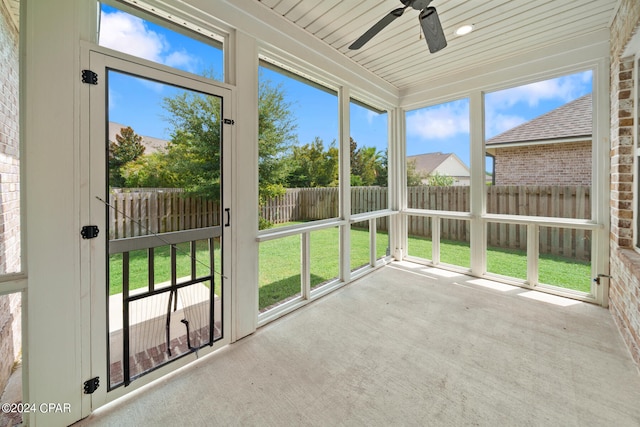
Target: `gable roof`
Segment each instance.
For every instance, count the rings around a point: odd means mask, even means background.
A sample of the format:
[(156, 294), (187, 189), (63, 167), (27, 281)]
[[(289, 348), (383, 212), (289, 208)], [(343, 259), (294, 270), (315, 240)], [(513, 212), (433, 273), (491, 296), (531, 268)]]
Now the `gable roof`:
[(486, 141), (486, 145), (502, 144), (579, 138), (590, 139), (592, 135), (592, 97), (590, 93), (529, 121), (506, 131)]
[(433, 153), (427, 153), (418, 155), (406, 156), (407, 162), (415, 161), (416, 170), (419, 170), (427, 174), (433, 173), (437, 168), (450, 158), (453, 158), (459, 165), (468, 170), (468, 167), (453, 153), (446, 153), (437, 152)]
[(415, 161), (416, 169), (421, 170), (427, 173), (431, 173), (441, 164), (453, 154), (451, 153), (444, 153), (438, 152), (436, 153), (428, 153), (417, 155), (407, 156), (407, 162), (411, 161)]

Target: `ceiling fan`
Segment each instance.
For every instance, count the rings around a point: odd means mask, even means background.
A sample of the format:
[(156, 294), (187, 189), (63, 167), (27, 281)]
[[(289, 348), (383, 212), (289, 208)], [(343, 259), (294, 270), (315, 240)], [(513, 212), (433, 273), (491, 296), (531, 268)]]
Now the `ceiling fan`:
[(419, 19), (430, 53), (435, 53), (447, 46), (447, 42), (438, 16), (434, 7), (428, 7), (432, 0), (400, 0), (404, 7), (394, 9), (375, 24), (354, 42), (348, 48), (353, 50), (359, 49), (384, 28), (397, 18), (401, 16), (407, 8), (411, 7), (416, 10), (420, 10)]

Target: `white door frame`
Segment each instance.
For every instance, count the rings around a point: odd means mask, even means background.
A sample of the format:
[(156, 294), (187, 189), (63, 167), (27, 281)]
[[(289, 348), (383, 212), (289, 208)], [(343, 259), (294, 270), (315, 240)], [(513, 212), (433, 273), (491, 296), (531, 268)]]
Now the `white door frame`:
[[(90, 373), (90, 378), (99, 377), (99, 386), (91, 395), (90, 411), (141, 387), (185, 365), (230, 343), (232, 335), (231, 329), (232, 285), (231, 279), (232, 227), (222, 227), (223, 255), (222, 259), (223, 319), (223, 337), (210, 347), (206, 347), (163, 366), (137, 379), (126, 387), (120, 386), (108, 392), (107, 361), (108, 320), (107, 307), (106, 254), (108, 234), (106, 230), (107, 206), (95, 196), (104, 197), (106, 182), (106, 153), (105, 144), (107, 109), (107, 73), (109, 69), (118, 71), (222, 98), (222, 118), (232, 118), (233, 88), (228, 85), (134, 57), (98, 47), (91, 47), (87, 57), (91, 70), (99, 75), (97, 85), (87, 84), (88, 96), (82, 98), (88, 100), (88, 142), (82, 157), (89, 167), (82, 167), (82, 182), (88, 182), (82, 195), (90, 224), (96, 224), (103, 232), (89, 241), (90, 255), (84, 258), (89, 262), (89, 273), (84, 275), (90, 282), (89, 309), (83, 309), (83, 336), (88, 337), (89, 347), (84, 353), (90, 360), (82, 363)], [(231, 181), (232, 177), (232, 149), (233, 127), (228, 124), (222, 124), (222, 165), (223, 175), (221, 208), (232, 207)]]

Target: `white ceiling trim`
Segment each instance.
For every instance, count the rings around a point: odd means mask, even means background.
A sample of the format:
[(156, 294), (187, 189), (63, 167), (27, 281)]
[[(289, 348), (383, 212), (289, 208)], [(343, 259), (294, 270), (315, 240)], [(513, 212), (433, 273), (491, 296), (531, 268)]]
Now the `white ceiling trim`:
[[(348, 60), (333, 48), (286, 19), (252, 0), (223, 1), (219, 0), (187, 0), (193, 5), (216, 14), (231, 25), (258, 40), (260, 49), (268, 54), (277, 55), (282, 61), (289, 57), (289, 62), (297, 63), (306, 68), (305, 72), (317, 75), (317, 78), (339, 85), (353, 86), (361, 91), (375, 94), (386, 103), (397, 105), (398, 91), (396, 87), (357, 64)], [(215, 8), (215, 3), (222, 3), (222, 7)]]
[(479, 67), (472, 73), (465, 71), (434, 79), (400, 91), (400, 106), (406, 109), (413, 109), (466, 97), (472, 92), (480, 90), (486, 92), (500, 90), (572, 73), (596, 68), (603, 58), (608, 58), (609, 50), (609, 31), (601, 30), (584, 36), (561, 42), (554, 46), (547, 47), (513, 56), (494, 63)]
[[(437, 8), (449, 45), (437, 54), (430, 54), (422, 37), (416, 11), (410, 8), (358, 50), (349, 50), (348, 46), (372, 25), (392, 10), (402, 5), (398, 0), (253, 0), (257, 10), (268, 9), (308, 33), (402, 91), (465, 70), (472, 73), (479, 67), (486, 67), (496, 62), (545, 47), (552, 47), (570, 39), (583, 37), (591, 33), (609, 29), (611, 20), (621, 0), (434, 0), (432, 5)], [(474, 23), (475, 31), (464, 37), (454, 37), (453, 30), (463, 23)]]

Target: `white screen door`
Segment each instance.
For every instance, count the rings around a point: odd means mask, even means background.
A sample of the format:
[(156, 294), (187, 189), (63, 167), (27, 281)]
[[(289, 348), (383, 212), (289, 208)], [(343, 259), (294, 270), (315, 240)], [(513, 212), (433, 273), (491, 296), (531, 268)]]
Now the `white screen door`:
[(224, 122), (230, 115), (231, 90), (221, 84), (142, 61), (127, 60), (91, 51), (90, 58), (91, 72), (96, 73), (98, 82), (90, 87), (90, 158), (88, 207), (92, 225), (97, 225), (99, 232), (91, 241), (91, 375), (99, 378), (99, 386), (91, 396), (93, 409), (228, 343), (230, 336), (230, 283), (224, 272), (229, 272), (230, 204), (230, 163), (228, 156), (232, 125)]

